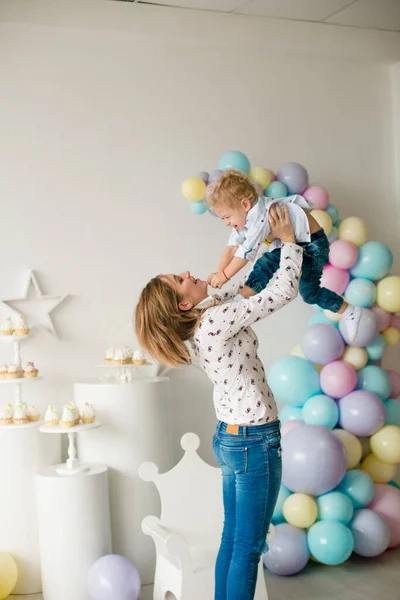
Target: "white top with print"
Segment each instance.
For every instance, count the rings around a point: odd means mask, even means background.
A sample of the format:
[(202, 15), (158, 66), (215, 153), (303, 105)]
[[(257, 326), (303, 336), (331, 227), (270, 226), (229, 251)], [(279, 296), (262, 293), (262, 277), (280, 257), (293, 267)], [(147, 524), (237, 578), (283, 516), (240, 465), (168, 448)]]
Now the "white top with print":
[(199, 360), (200, 365), (214, 384), (214, 404), (218, 420), (231, 424), (246, 424), (250, 425), (266, 423), (277, 418), (277, 406), (266, 380), (263, 366), (257, 354), (258, 338), (250, 326), (255, 322), (273, 313), (287, 304), (297, 296), (303, 255), (303, 249), (295, 244), (283, 244), (280, 265), (267, 287), (260, 294), (234, 302), (228, 301), (236, 295), (242, 286), (240, 282), (232, 282), (222, 296), (209, 297), (196, 307), (203, 308), (217, 301), (217, 304), (206, 309), (191, 341), (192, 348)]
[(293, 195), (282, 198), (259, 197), (257, 201), (249, 211), (247, 216), (245, 228), (241, 231), (232, 230), (227, 246), (238, 246), (235, 256), (251, 261), (254, 261), (260, 250), (267, 251), (271, 251), (281, 246), (280, 240), (276, 240), (267, 246), (261, 246), (270, 232), (268, 216), (269, 210), (273, 204), (287, 205), (288, 207), (290, 218), (294, 228), (296, 242), (311, 242), (308, 220), (306, 214), (303, 209), (310, 211), (310, 207), (306, 200), (300, 195)]

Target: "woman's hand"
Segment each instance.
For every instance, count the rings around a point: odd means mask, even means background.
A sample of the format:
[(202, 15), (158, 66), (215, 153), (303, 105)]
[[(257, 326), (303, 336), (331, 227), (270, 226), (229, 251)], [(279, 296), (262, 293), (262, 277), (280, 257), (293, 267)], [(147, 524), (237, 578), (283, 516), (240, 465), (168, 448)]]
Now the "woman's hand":
[(270, 236), (268, 236), (269, 240), (279, 239), (283, 243), (296, 243), (295, 240), (294, 229), (289, 214), (287, 205), (281, 206), (274, 204), (269, 211), (269, 222), (271, 230)]

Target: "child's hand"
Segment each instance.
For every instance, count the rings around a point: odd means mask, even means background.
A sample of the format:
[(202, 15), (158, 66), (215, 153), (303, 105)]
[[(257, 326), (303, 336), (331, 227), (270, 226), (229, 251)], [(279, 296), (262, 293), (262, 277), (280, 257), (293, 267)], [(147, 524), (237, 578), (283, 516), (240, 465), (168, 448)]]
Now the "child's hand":
[(217, 272), (219, 273), (213, 273), (209, 275), (208, 280), (209, 285), (214, 288), (220, 288), (226, 283), (227, 279), (223, 273), (221, 272)]

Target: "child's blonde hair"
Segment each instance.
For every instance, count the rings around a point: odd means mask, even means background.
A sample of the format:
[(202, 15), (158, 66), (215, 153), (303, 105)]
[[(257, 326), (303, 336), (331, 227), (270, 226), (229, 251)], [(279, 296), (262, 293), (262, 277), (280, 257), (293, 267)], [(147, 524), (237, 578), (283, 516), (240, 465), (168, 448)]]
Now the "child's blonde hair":
[(224, 173), (216, 183), (213, 189), (210, 200), (211, 206), (214, 207), (224, 205), (234, 208), (238, 206), (243, 199), (248, 199), (252, 205), (257, 201), (258, 194), (255, 188), (246, 175), (241, 172), (234, 170), (229, 170)]
[(179, 308), (180, 296), (172, 287), (158, 276), (152, 279), (142, 291), (136, 310), (135, 321), (136, 335), (141, 346), (153, 357), (161, 363), (173, 367), (177, 367), (191, 364), (191, 354), (185, 343), (192, 338), (200, 320), (201, 314), (205, 311), (193, 308), (185, 312)]

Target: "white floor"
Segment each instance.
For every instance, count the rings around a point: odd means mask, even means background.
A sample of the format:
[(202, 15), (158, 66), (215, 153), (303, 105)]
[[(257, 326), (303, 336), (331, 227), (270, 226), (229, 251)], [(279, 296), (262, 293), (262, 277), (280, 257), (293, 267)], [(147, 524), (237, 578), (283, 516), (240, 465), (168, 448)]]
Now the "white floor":
[[(299, 576), (288, 578), (281, 578), (267, 574), (267, 584), (269, 600), (323, 600), (395, 600), (399, 598), (400, 570), (400, 547), (395, 550), (387, 551), (384, 555), (375, 559), (362, 559), (353, 555), (349, 561), (338, 567), (326, 567), (311, 563)], [(152, 600), (152, 586), (143, 586), (139, 600)], [(42, 594), (37, 595), (11, 596), (9, 600), (42, 600)], [(203, 600), (212, 600), (210, 597)], [(172, 600), (173, 597), (165, 600)]]

